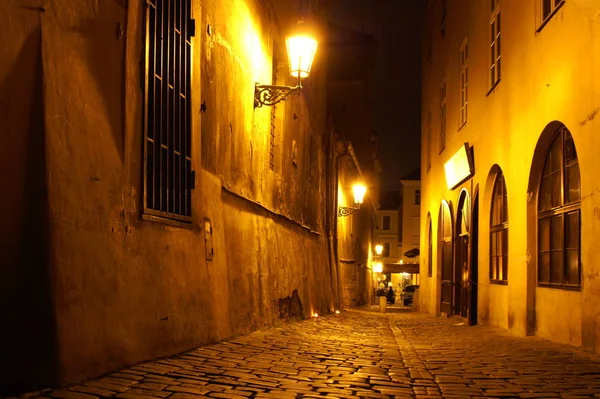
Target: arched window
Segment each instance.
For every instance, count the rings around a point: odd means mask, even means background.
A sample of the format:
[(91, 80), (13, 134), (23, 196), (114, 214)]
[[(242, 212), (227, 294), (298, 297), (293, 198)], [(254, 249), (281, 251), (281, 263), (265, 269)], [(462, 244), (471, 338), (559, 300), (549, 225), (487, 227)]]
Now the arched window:
[(580, 287), (580, 181), (578, 159), (573, 139), (567, 127), (561, 126), (557, 130), (546, 155), (539, 189), (538, 204), (538, 284), (557, 287)]
[(496, 176), (493, 188), (490, 221), (490, 281), (494, 283), (506, 284), (508, 275), (508, 222), (507, 195), (505, 181), (502, 171)]
[(432, 277), (433, 266), (432, 257), (432, 227), (431, 218), (429, 214), (427, 219), (428, 221), (428, 253), (427, 257), (428, 269), (428, 277)]

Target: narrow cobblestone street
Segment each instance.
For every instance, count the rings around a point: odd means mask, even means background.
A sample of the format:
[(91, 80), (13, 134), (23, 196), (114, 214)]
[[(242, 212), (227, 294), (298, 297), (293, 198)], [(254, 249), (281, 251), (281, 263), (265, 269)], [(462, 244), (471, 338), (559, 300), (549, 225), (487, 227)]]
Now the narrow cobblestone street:
[(280, 327), (264, 330), (160, 360), (139, 364), (82, 384), (58, 390), (45, 390), (22, 395), (26, 397), (72, 398), (91, 399), (101, 397), (115, 397), (127, 399), (188, 398), (336, 398), (457, 398), (461, 397), (572, 398), (600, 397), (600, 356), (533, 337), (516, 337), (500, 329), (488, 327), (469, 327), (454, 319), (444, 319), (425, 314), (405, 312), (378, 314), (373, 308), (345, 312), (300, 322), (285, 323)]

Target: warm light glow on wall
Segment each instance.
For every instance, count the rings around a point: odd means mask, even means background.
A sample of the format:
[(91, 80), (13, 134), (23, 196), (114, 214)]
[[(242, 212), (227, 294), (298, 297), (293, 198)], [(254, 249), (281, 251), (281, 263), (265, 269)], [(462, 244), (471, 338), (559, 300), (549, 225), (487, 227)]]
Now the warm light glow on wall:
[(373, 272), (376, 273), (382, 273), (383, 269), (383, 264), (380, 262), (377, 262), (373, 263)]
[(354, 200), (355, 204), (362, 204), (367, 190), (366, 186), (360, 183), (356, 183), (352, 188)]
[(304, 78), (308, 77), (314, 58), (317, 48), (317, 42), (315, 39), (305, 35), (299, 35), (286, 38), (286, 44), (288, 53), (288, 57), (290, 65), (290, 75), (296, 78)]
[(375, 251), (376, 255), (381, 255), (383, 251), (383, 245), (379, 244), (378, 243), (375, 247)]
[(465, 143), (444, 165), (446, 181), (448, 189), (453, 189), (473, 175), (473, 164), (471, 155), (469, 149), (468, 143)]

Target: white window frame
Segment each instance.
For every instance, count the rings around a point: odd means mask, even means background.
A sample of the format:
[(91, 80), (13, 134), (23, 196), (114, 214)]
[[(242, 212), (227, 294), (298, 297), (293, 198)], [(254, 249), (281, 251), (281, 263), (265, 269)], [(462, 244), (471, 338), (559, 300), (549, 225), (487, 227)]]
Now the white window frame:
[[(566, 0), (538, 0), (539, 12), (539, 27), (537, 30), (538, 33), (556, 13), (564, 4)], [(546, 15), (544, 12), (544, 3), (548, 2), (549, 9)]]
[(490, 91), (500, 82), (501, 78), (501, 25), (500, 0), (491, 0), (491, 7), (489, 24), (490, 30)]

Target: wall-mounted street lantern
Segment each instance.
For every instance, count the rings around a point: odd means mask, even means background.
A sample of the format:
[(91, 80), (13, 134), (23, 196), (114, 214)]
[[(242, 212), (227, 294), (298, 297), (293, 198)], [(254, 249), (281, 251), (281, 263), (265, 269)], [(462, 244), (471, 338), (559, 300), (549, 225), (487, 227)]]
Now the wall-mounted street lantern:
[(379, 244), (375, 245), (375, 252), (377, 256), (381, 256), (383, 252), (383, 245)]
[[(272, 106), (286, 99), (291, 94), (300, 94), (302, 88), (301, 79), (308, 77), (317, 48), (317, 41), (310, 35), (303, 31), (286, 38), (286, 44), (291, 76), (297, 79), (296, 86), (271, 85), (255, 84), (255, 98), (254, 103), (255, 107), (268, 106)], [(302, 28), (303, 21), (299, 21), (297, 26)]]
[(363, 202), (365, 194), (367, 189), (365, 185), (360, 183), (357, 183), (352, 187), (354, 203), (353, 207), (340, 206), (338, 212), (338, 216), (342, 217), (347, 216), (354, 212), (356, 210), (360, 208), (360, 206)]

